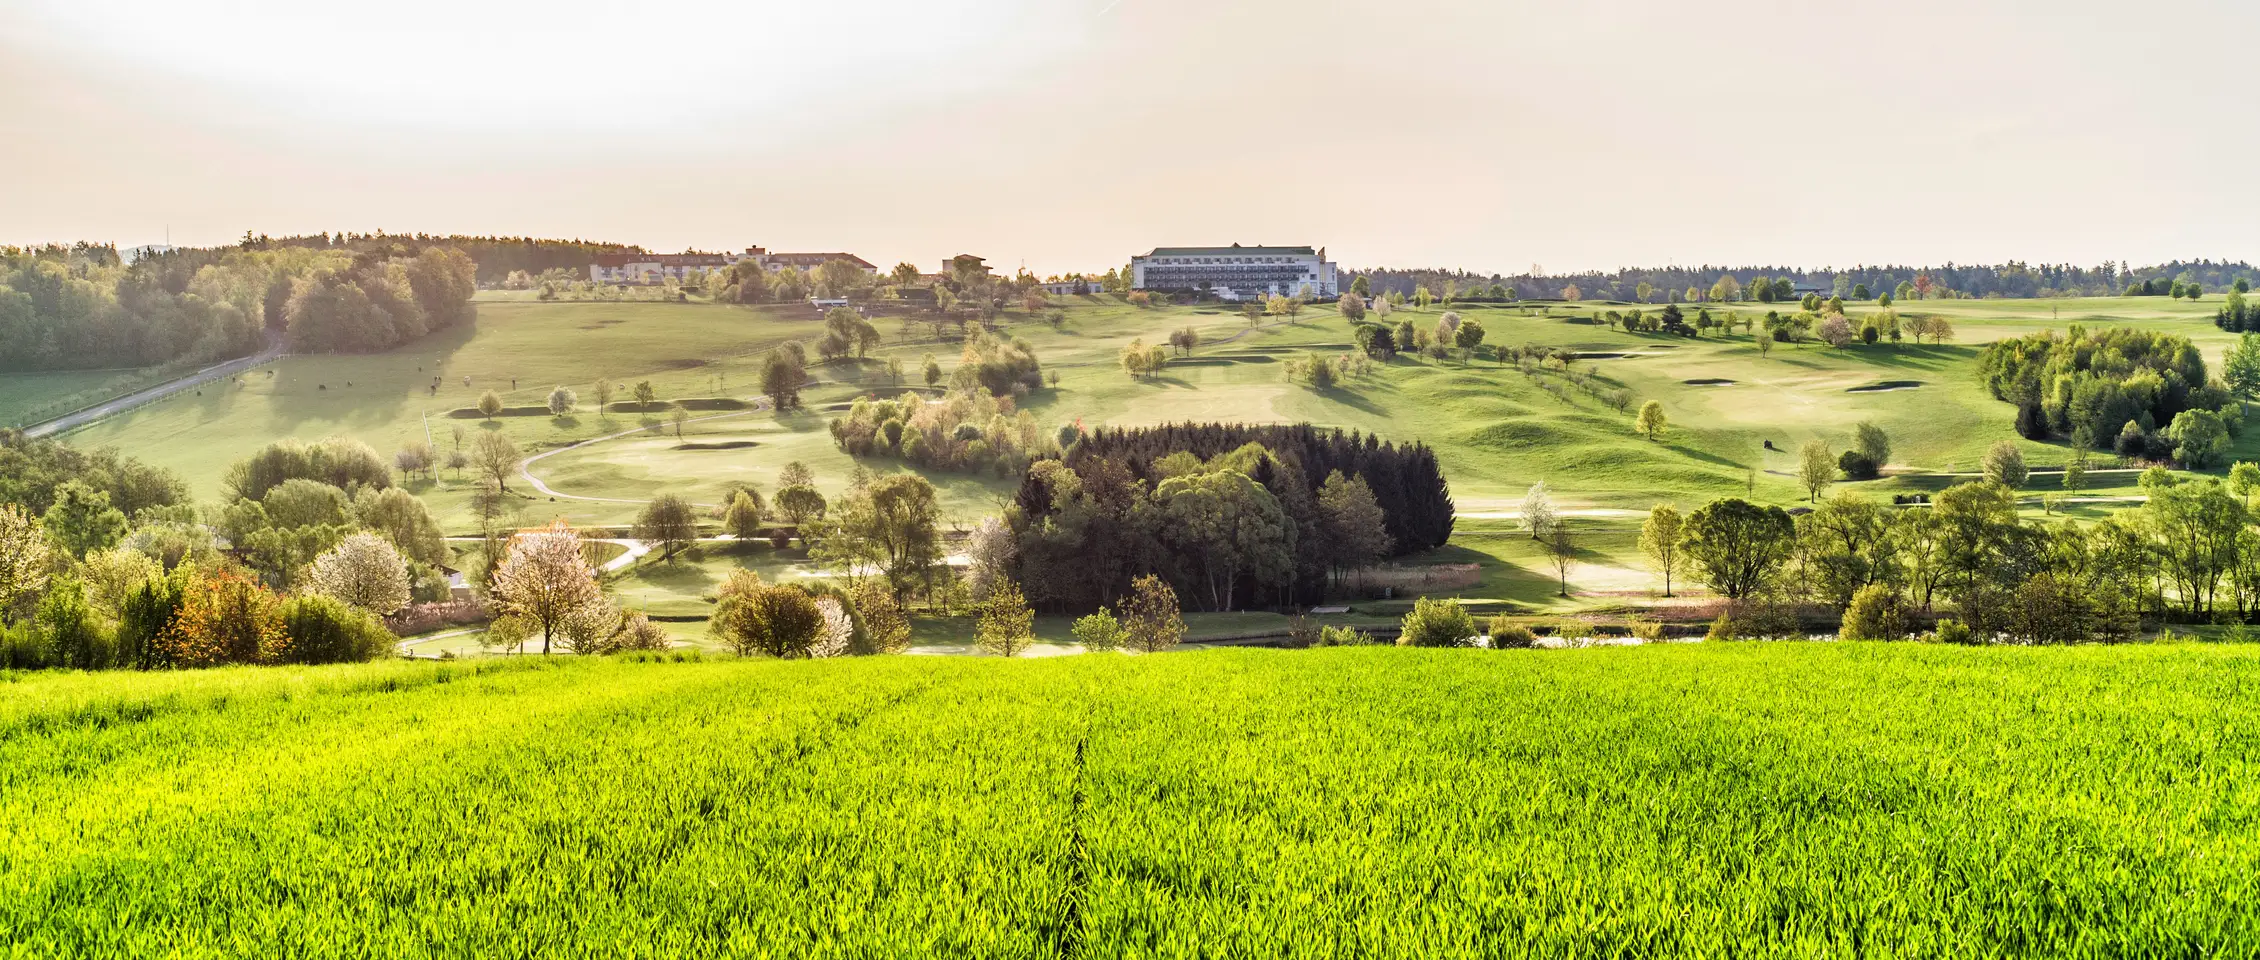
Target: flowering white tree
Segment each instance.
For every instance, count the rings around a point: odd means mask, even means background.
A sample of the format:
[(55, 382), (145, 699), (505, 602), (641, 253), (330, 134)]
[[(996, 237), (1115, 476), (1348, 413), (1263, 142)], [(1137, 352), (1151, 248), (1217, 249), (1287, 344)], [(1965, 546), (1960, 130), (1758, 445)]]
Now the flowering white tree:
[(1011, 529), (1002, 518), (993, 515), (980, 520), (967, 539), (968, 566), (965, 578), (972, 595), (979, 599), (985, 599), (993, 585), (1006, 575), (1016, 550), (1016, 546)]
[(0, 621), (5, 621), (10, 606), (17, 597), (36, 592), (45, 586), (50, 559), (46, 538), (39, 519), (26, 510), (12, 504), (0, 504)]
[(807, 651), (812, 658), (827, 658), (844, 656), (850, 651), (853, 633), (852, 619), (844, 607), (836, 598), (824, 597), (816, 600), (817, 607), (820, 612), (822, 625), (814, 642)]
[(1848, 320), (1841, 314), (1831, 313), (1822, 320), (1817, 329), (1818, 336), (1832, 346), (1840, 348), (1848, 344), (1855, 336)]
[(335, 547), (315, 559), (311, 565), (311, 582), (315, 591), (380, 616), (388, 616), (405, 606), (410, 598), (410, 583), (406, 563), (394, 546), (382, 536), (366, 531), (348, 536)]
[(1561, 522), (1553, 506), (1545, 484), (1542, 480), (1530, 487), (1522, 504), (1521, 513), (1522, 519), (1534, 540), (1543, 540)]
[(553, 636), (585, 607), (602, 602), (594, 571), (585, 557), (579, 535), (560, 520), (538, 530), (520, 532), (510, 539), (505, 558), (492, 575), (490, 593), (503, 614), (518, 616), (541, 629), (543, 640), (542, 653), (550, 653)]

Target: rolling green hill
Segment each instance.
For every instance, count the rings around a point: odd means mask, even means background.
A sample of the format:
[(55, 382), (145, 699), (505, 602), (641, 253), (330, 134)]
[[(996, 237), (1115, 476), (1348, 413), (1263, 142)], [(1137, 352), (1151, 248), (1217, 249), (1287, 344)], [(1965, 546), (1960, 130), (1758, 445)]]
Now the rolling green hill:
[[(1286, 360), (1350, 350), (1351, 326), (1324, 305), (1254, 324), (1220, 305), (1138, 309), (1113, 296), (1060, 299), (1066, 321), (1056, 329), (1037, 316), (1008, 311), (1001, 327), (1028, 342), (1058, 382), (1020, 400), (1047, 428), (1189, 421), (1310, 422), (1432, 444), (1454, 489), (1464, 535), (1433, 560), (1486, 564), (1482, 596), (1559, 609), (1535, 551), (1509, 534), (1523, 491), (1542, 479), (1585, 534), (1579, 605), (1653, 593), (1632, 544), (1638, 513), (1663, 500), (1690, 506), (1730, 493), (1790, 504), (1805, 496), (1793, 479), (1798, 447), (1814, 438), (1843, 449), (1856, 422), (1875, 421), (1893, 436), (1892, 476), (1848, 487), (1877, 496), (1938, 489), (1975, 469), (1986, 447), (2011, 439), (2038, 468), (2033, 490), (2049, 490), (2064, 448), (2015, 439), (2011, 408), (1985, 395), (1973, 359), (1982, 343), (2039, 329), (2124, 324), (2190, 335), (2215, 363), (2232, 340), (2209, 322), (2213, 306), (2153, 298), (1918, 302), (1900, 310), (1949, 318), (1957, 336), (1946, 345), (1780, 346), (1763, 356), (1746, 333), (1691, 338), (1620, 332), (1590, 321), (1613, 304), (1460, 305), (1451, 309), (1485, 324), (1488, 345), (1576, 351), (1596, 390), (1577, 389), (1564, 374), (1490, 362), (1404, 356), (1324, 392), (1288, 380)], [(180, 472), (200, 499), (217, 498), (225, 466), (279, 437), (355, 436), (386, 452), (427, 436), (441, 452), (481, 430), (504, 430), (529, 454), (563, 449), (531, 468), (561, 496), (553, 500), (518, 482), (522, 523), (627, 524), (644, 500), (666, 491), (714, 504), (731, 481), (771, 490), (784, 463), (808, 462), (828, 496), (843, 490), (856, 461), (834, 447), (825, 425), (855, 395), (892, 391), (883, 362), (899, 359), (915, 381), (927, 354), (954, 369), (962, 344), (935, 340), (929, 326), (879, 319), (886, 342), (869, 360), (815, 365), (805, 412), (700, 411), (679, 437), (661, 416), (594, 411), (593, 382), (651, 380), (661, 398), (756, 396), (758, 359), (773, 344), (820, 335), (820, 319), (808, 308), (648, 303), (553, 303), (488, 294), (475, 323), (381, 355), (290, 357), (227, 387), (174, 397), (71, 434), (70, 443), (113, 447)], [(947, 516), (961, 527), (1002, 509), (1017, 479), (933, 473)], [(1189, 325), (1202, 344), (1143, 381), (1123, 373), (1117, 355), (1134, 340), (1156, 344)], [(537, 408), (559, 383), (580, 392), (572, 416), (449, 417), (492, 388), (513, 408)], [(1663, 405), (1673, 426), (1654, 443), (1633, 432), (1630, 414), (1596, 395), (1620, 389)], [(412, 484), (455, 532), (470, 529), (468, 479)], [(2088, 494), (2131, 494), (2133, 473), (2094, 473)], [(1393, 315), (1430, 328), (1446, 307)], [(34, 384), (0, 396), (13, 404), (39, 402)], [(2240, 441), (2239, 458), (2260, 459), (2260, 432)], [(907, 469), (895, 460), (862, 461), (880, 474)], [(2072, 511), (2091, 518), (2112, 505), (2101, 501)], [(1855, 321), (1873, 305), (1852, 304)]]

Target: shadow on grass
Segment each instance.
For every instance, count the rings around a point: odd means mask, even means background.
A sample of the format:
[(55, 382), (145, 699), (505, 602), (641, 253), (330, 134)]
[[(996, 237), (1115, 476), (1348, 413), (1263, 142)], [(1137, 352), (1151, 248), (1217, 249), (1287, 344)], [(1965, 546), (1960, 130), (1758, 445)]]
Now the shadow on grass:
[(1666, 441), (1660, 444), (1664, 448), (1696, 460), (1737, 470), (1749, 469), (1751, 465), (1679, 443)]
[(1322, 398), (1368, 414), (1382, 415), (1387, 412), (1384, 408), (1355, 391), (1338, 386), (1321, 389), (1312, 389), (1311, 392)]

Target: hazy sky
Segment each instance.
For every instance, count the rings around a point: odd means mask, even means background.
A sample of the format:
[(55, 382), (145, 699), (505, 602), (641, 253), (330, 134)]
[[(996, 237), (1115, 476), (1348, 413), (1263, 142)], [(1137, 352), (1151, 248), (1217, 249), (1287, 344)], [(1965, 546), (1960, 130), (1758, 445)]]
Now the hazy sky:
[(529, 0), (395, 0), (375, 5), (281, 0), (0, 0), (0, 244), (82, 239), (210, 245), (242, 234), (381, 230), (590, 237), (657, 248), (850, 250), (884, 266), (969, 252), (1046, 273), (1113, 266), (1156, 244), (1318, 243), (1347, 265), (1432, 265), (1512, 272), (1659, 264), (2164, 260), (2198, 256), (2260, 260), (2260, 229), (2245, 193), (2260, 147), (2249, 113), (2260, 87), (2249, 50), (2260, 4), (2221, 2), (1614, 0), (826, 0), (642, 3)]

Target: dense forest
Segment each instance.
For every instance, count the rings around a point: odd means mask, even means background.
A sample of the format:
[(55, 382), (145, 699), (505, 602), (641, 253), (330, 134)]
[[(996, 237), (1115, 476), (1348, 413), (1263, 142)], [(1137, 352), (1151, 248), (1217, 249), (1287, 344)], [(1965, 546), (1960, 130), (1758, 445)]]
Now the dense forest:
[(1734, 277), (1737, 289), (1749, 287), (1755, 279), (1785, 280), (1800, 290), (1826, 291), (1846, 299), (1868, 299), (1888, 293), (1901, 300), (1970, 297), (2028, 298), (2070, 296), (2112, 296), (2141, 291), (2146, 282), (2162, 297), (2177, 283), (2197, 285), (2201, 291), (2222, 292), (2260, 272), (2245, 261), (2172, 261), (2142, 268), (2110, 261), (2094, 267), (2014, 262), (1992, 265), (1947, 264), (1940, 266), (1883, 265), (1819, 270), (1780, 266), (1703, 266), (1627, 269), (1566, 274), (1506, 275), (1428, 268), (1371, 268), (1351, 271), (1354, 276), (1365, 278), (1375, 293), (1412, 295), (1424, 287), (1435, 296), (1459, 299), (1490, 299), (1496, 285), (1516, 299), (1552, 299), (1574, 285), (1582, 299), (1663, 302), (1694, 299), (1737, 299), (1712, 294), (1722, 277)]
[(476, 267), (470, 255), (452, 247), (403, 245), (360, 250), (251, 240), (236, 248), (162, 250), (126, 264), (114, 247), (87, 244), (0, 249), (0, 370), (96, 369), (210, 361), (256, 353), (269, 330), (288, 332), (292, 348), (304, 352), (381, 350), (470, 317)]
[(1324, 598), (1330, 576), (1381, 560), (1436, 548), (1450, 538), (1455, 507), (1433, 451), (1419, 444), (1400, 445), (1311, 426), (1187, 425), (1095, 431), (1079, 438), (1060, 459), (1040, 459), (1029, 466), (1010, 519), (1017, 543), (1016, 574), (1031, 602), (1057, 609), (1088, 609), (1126, 595), (1136, 574), (1158, 570), (1191, 604), (1219, 611), (1250, 603), (1298, 603)]
[(584, 278), (588, 267), (599, 255), (647, 252), (640, 246), (578, 240), (557, 240), (526, 237), (402, 235), (379, 233), (368, 234), (339, 233), (275, 238), (247, 235), (238, 245), (244, 250), (297, 249), (346, 252), (388, 259), (412, 259), (431, 249), (458, 249), (477, 264), (476, 282), (482, 286), (499, 285), (514, 272), (535, 275), (554, 270), (566, 270)]

